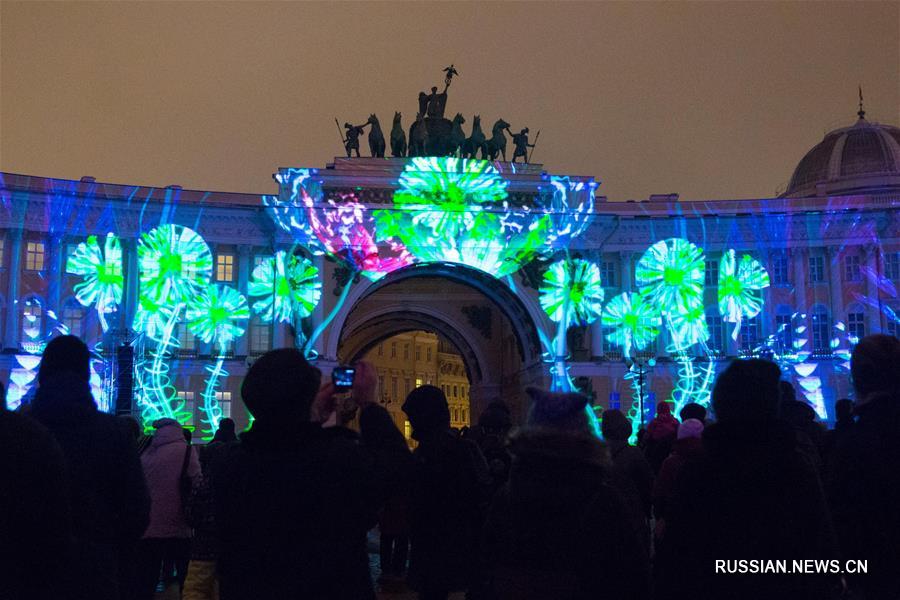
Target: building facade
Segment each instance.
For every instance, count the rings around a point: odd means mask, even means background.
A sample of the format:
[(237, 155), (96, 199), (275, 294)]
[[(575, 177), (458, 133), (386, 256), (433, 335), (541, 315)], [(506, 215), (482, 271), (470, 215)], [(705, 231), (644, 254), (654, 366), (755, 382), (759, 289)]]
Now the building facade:
[[(493, 399), (502, 398), (512, 405), (516, 419), (525, 416), (525, 386), (550, 386), (553, 360), (549, 340), (559, 326), (542, 307), (540, 290), (546, 269), (561, 252), (597, 265), (606, 303), (619, 295), (639, 291), (638, 271), (649, 248), (660, 241), (682, 239), (702, 250), (702, 294), (707, 342), (687, 352), (673, 352), (673, 331), (665, 327), (643, 348), (627, 353), (615, 340), (615, 327), (596, 322), (567, 329), (566, 361), (572, 380), (600, 406), (626, 406), (633, 395), (635, 363), (641, 365), (640, 385), (647, 405), (673, 396), (690, 368), (693, 377), (710, 377), (730, 357), (762, 354), (775, 357), (823, 418), (831, 419), (834, 400), (850, 394), (845, 355), (856, 339), (874, 331), (897, 334), (900, 308), (900, 129), (868, 122), (862, 115), (855, 125), (831, 132), (799, 162), (786, 194), (774, 198), (689, 201), (672, 194), (619, 203), (594, 194), (592, 177), (552, 177), (538, 165), (493, 164), (508, 203), (537, 202), (562, 181), (592, 201), (590, 215), (568, 215), (574, 220), (591, 217), (581, 233), (543, 252), (531, 254), (510, 272), (502, 261), (486, 265), (483, 252), (464, 247), (462, 256), (434, 246), (440, 240), (414, 240), (423, 259), (412, 260), (399, 245), (364, 228), (397, 202), (396, 191), (414, 183), (409, 159), (340, 159), (320, 170), (280, 169), (278, 196), (154, 188), (3, 174), (0, 189), (0, 315), (3, 346), (0, 374), (9, 385), (8, 406), (26, 402), (34, 386), (35, 358), (48, 338), (66, 330), (86, 339), (97, 353), (97, 385), (113, 408), (122, 346), (160, 341), (134, 326), (148, 310), (142, 284), (148, 281), (140, 253), (149, 232), (171, 223), (198, 233), (210, 255), (202, 252), (203, 286), (232, 289), (246, 299), (246, 317), (227, 339), (208, 336), (186, 314), (171, 316), (173, 331), (155, 364), (166, 366), (165, 388), (150, 392), (181, 400), (187, 421), (200, 428), (212, 399), (241, 425), (248, 421), (239, 393), (241, 379), (252, 359), (271, 348), (294, 344), (307, 349), (326, 373), (337, 364), (368, 356), (380, 367), (380, 396), (394, 404), (418, 380), (451, 387), (464, 385), (472, 410), (453, 419), (459, 425), (469, 423)], [(260, 309), (258, 269), (313, 245), (321, 251), (303, 254), (318, 274), (321, 289), (311, 290), (308, 314), (277, 320), (277, 293)], [(719, 272), (730, 250), (759, 262), (768, 274), (769, 285), (760, 290), (762, 311), (735, 324), (721, 319)], [(85, 276), (69, 266), (91, 235), (99, 248), (111, 232), (121, 243), (121, 297), (110, 311), (84, 301)], [(400, 365), (378, 355), (385, 343), (409, 344), (410, 358)], [(352, 206), (354, 243), (341, 246), (341, 214)], [(306, 211), (312, 222), (290, 220), (290, 207)], [(414, 355), (419, 345), (433, 354), (420, 365)]]

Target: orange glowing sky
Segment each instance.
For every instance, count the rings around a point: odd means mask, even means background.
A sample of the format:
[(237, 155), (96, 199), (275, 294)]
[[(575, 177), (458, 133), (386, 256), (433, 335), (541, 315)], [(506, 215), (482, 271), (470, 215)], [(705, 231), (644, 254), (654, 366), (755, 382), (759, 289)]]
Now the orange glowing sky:
[(769, 196), (785, 186), (797, 161), (830, 129), (854, 122), (858, 83), (862, 85), (870, 118), (900, 124), (900, 2), (490, 3), (115, 2), (4, 2), (0, 3), (0, 170), (65, 178), (94, 175), (99, 181), (264, 193), (276, 190), (271, 175), (279, 166), (322, 166), (342, 151), (334, 119), (362, 122), (373, 111), (388, 131), (393, 110), (403, 111), (406, 127), (415, 112), (417, 93), (441, 82), (441, 68), (453, 62), (461, 73), (450, 89), (447, 113), (462, 112), (467, 119), (479, 113), (486, 129), (498, 118), (542, 134), (534, 157), (553, 173), (590, 174), (603, 181), (600, 191), (615, 201), (677, 191), (686, 199)]

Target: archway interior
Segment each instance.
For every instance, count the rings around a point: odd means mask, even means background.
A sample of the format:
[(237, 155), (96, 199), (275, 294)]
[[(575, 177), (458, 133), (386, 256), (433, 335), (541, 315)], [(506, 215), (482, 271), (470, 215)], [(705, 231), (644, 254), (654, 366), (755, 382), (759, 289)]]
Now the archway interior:
[[(419, 378), (428, 383), (428, 378), (403, 374), (412, 372), (403, 366), (406, 354), (404, 344), (409, 344), (410, 361), (416, 359), (412, 338), (420, 332), (429, 332), (437, 355), (443, 348), (447, 357), (446, 368), (459, 374), (451, 378), (449, 373), (444, 374), (450, 386), (451, 419), (453, 419), (453, 379), (457, 386), (466, 385), (465, 420), (462, 413), (463, 405), (459, 402), (460, 418), (453, 421), (461, 426), (475, 422), (484, 406), (491, 401), (501, 399), (509, 404), (514, 414), (524, 416), (525, 404), (524, 386), (533, 384), (534, 371), (540, 372), (541, 365), (526, 365), (521, 351), (524, 341), (520, 340), (507, 313), (493, 299), (473, 285), (433, 274), (422, 274), (387, 283), (357, 301), (350, 311), (341, 331), (338, 352), (339, 361), (347, 362), (366, 356), (385, 369), (385, 385), (392, 403), (403, 397), (407, 376), (412, 389)], [(404, 431), (406, 421), (397, 417), (398, 426)], [(393, 377), (397, 377), (397, 393), (393, 394)], [(451, 361), (449, 355), (459, 356), (459, 361)], [(396, 357), (392, 344), (396, 341)], [(457, 387), (457, 399), (461, 390)]]
[(470, 382), (462, 355), (453, 343), (443, 336), (431, 331), (413, 330), (395, 334), (376, 343), (367, 350), (361, 358), (375, 366), (378, 378), (377, 400), (388, 412), (399, 430), (403, 432), (407, 440), (411, 442), (411, 427), (401, 407), (409, 393), (414, 389), (423, 385), (432, 385), (441, 389), (447, 398), (452, 428), (459, 430), (471, 424), (470, 401)]

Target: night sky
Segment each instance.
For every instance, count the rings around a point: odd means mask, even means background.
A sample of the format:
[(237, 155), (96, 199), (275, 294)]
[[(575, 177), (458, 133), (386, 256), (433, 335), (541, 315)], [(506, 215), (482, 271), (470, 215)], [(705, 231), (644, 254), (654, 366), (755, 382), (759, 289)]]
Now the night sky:
[(603, 182), (599, 191), (615, 201), (677, 191), (685, 199), (768, 197), (784, 188), (797, 161), (830, 129), (854, 123), (858, 84), (862, 84), (870, 119), (900, 125), (900, 2), (630, 3), (371, 3), (163, 2), (131, 3), (2, 1), (0, 13), (0, 170), (64, 178), (94, 175), (99, 181), (273, 194), (277, 186), (270, 176), (279, 166), (321, 166), (343, 152), (334, 120), (362, 122), (375, 111), (387, 136), (394, 110), (403, 111), (405, 129), (414, 117), (418, 92), (442, 83), (442, 68), (454, 62), (461, 75), (450, 86), (447, 116), (462, 112), (468, 135), (472, 114), (480, 114), (486, 132), (497, 118), (541, 134), (534, 158), (554, 173), (593, 175)]

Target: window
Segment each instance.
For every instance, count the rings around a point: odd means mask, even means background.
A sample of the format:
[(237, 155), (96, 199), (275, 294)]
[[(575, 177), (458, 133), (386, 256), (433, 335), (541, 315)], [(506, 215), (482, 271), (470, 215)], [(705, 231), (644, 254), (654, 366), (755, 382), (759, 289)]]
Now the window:
[(827, 352), (830, 348), (829, 342), (830, 330), (830, 322), (826, 310), (822, 307), (817, 307), (813, 312), (811, 317), (812, 333), (813, 351), (818, 352)]
[(467, 422), (467, 410), (466, 408), (462, 408), (461, 411), (461, 418), (463, 422)]
[[(900, 279), (900, 252), (884, 253), (884, 274), (887, 279), (896, 281)], [(2, 239), (0, 239), (0, 261), (2, 261)]]
[(601, 264), (601, 282), (604, 287), (615, 287), (617, 279), (616, 275), (617, 267), (616, 263), (611, 261), (603, 261)]
[(773, 285), (785, 285), (789, 284), (789, 263), (787, 255), (779, 252), (772, 255), (771, 258), (771, 277)]
[(189, 330), (186, 322), (180, 322), (177, 327), (177, 332), (180, 352), (183, 354), (191, 354), (195, 352), (196, 348), (196, 338)]
[(396, 400), (399, 398), (398, 389), (398, 377), (391, 377), (391, 392), (392, 392), (391, 396), (392, 400)]
[(716, 313), (711, 313), (706, 315), (706, 322), (710, 337), (707, 344), (710, 350), (716, 353), (722, 353), (724, 350), (724, 328), (721, 316)]
[(455, 385), (453, 387), (453, 396), (454, 398), (458, 397), (458, 387), (459, 386)]
[(83, 308), (75, 303), (70, 302), (63, 308), (63, 322), (68, 330), (69, 334), (81, 338), (84, 336), (84, 322), (85, 312)]
[(860, 257), (857, 255), (849, 255), (844, 258), (845, 266), (845, 281), (850, 282), (857, 282), (861, 280), (860, 261)]
[(706, 286), (714, 287), (714, 286), (718, 285), (718, 279), (719, 261), (714, 259), (707, 259), (705, 262), (705, 278), (704, 282)]
[(824, 271), (825, 273), (824, 256), (809, 256), (809, 281), (812, 283), (820, 283), (825, 281)]
[(216, 280), (222, 282), (230, 282), (234, 281), (234, 254), (222, 254), (216, 255)]
[(27, 242), (26, 249), (26, 260), (25, 269), (31, 271), (41, 271), (44, 267), (44, 244), (41, 242)]
[[(900, 322), (888, 315), (887, 318), (887, 323), (886, 334), (896, 337), (900, 337)], [(900, 314), (900, 307), (896, 307), (893, 309), (895, 314)]]
[(231, 413), (232, 391), (219, 391), (215, 393), (215, 397), (219, 405), (222, 412), (221, 416), (231, 418)]
[(183, 410), (189, 414), (188, 418), (185, 425), (192, 425), (194, 421), (195, 404), (194, 403), (194, 391), (176, 391), (176, 396), (180, 401), (184, 402)]
[(249, 353), (254, 356), (263, 354), (271, 349), (271, 325), (263, 322), (257, 315), (250, 320), (249, 329)]
[(864, 313), (858, 310), (848, 313), (848, 320), (847, 325), (849, 334), (858, 340), (863, 338), (866, 334), (865, 330)]
[(416, 380), (416, 386), (417, 388), (422, 386), (423, 384), (423, 380), (421, 377), (417, 377)]
[(405, 378), (404, 381), (404, 397), (408, 395), (411, 391), (411, 379), (409, 378)]
[(385, 384), (383, 375), (378, 375), (378, 397), (384, 398), (386, 394)]
[(778, 314), (775, 318), (775, 331), (776, 339), (781, 347), (783, 352), (789, 352), (793, 350), (793, 334), (792, 317), (788, 314)]
[(416, 361), (420, 361), (421, 359), (421, 345), (417, 345), (416, 348), (416, 354), (415, 359)]
[(4, 261), (3, 262), (4, 257), (5, 245), (5, 238), (1, 236), (0, 237), (0, 269), (4, 268), (3, 267)]
[(746, 351), (751, 351), (755, 350), (758, 344), (759, 336), (759, 320), (758, 316), (750, 319), (744, 319), (741, 324), (740, 332), (741, 348)]
[(253, 259), (253, 267), (254, 269), (261, 264), (273, 258), (271, 255), (267, 255), (263, 254), (264, 255), (255, 255)]
[(392, 341), (391, 346), (391, 358), (396, 358), (397, 356), (397, 343)]
[(42, 325), (42, 308), (39, 300), (35, 298), (29, 298), (24, 303), (22, 317), (22, 341), (33, 341), (40, 337)]
[(404, 345), (403, 354), (404, 354), (403, 358), (407, 361), (410, 357), (410, 347), (408, 343), (407, 343), (405, 344)]
[(430, 362), (432, 359), (432, 351), (431, 347), (428, 347), (427, 350), (426, 361)]

